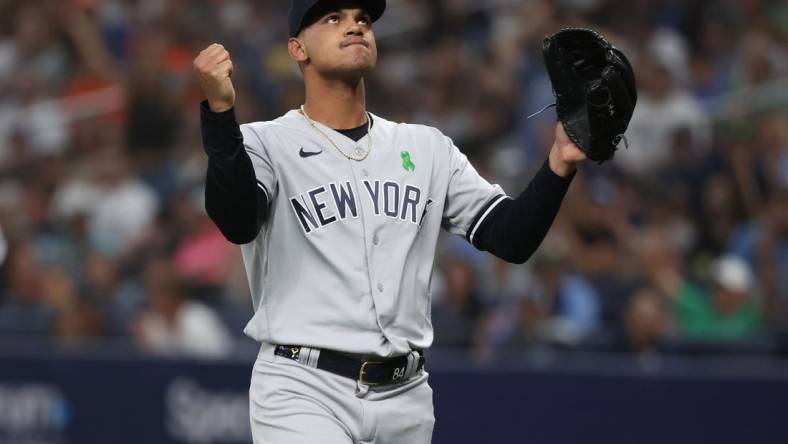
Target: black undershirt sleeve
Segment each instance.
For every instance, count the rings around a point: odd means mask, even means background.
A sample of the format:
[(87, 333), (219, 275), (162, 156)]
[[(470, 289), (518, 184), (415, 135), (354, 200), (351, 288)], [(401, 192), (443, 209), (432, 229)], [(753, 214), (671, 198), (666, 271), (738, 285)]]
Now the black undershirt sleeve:
[(212, 112), (205, 101), (201, 105), (201, 127), (204, 150), (208, 156), (208, 164), (205, 197), (206, 211), (228, 241), (239, 245), (251, 242), (258, 234), (267, 215), (267, 198), (265, 192), (257, 186), (255, 172), (250, 158), (244, 147), (242, 135), (233, 110), (220, 113)]
[(546, 235), (556, 216), (574, 175), (567, 178), (560, 177), (549, 168), (549, 163), (546, 161), (524, 191), (515, 199), (506, 199), (495, 207), (478, 228), (473, 240), (474, 245), (480, 250), (487, 251), (509, 262), (516, 263), (524, 263), (536, 250)]

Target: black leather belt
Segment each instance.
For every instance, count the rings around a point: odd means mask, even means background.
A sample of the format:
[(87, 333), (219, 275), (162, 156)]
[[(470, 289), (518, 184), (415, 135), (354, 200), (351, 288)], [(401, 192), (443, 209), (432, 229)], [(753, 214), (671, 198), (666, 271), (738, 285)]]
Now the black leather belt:
[[(397, 384), (405, 381), (408, 362), (408, 355), (391, 358), (377, 358), (370, 360), (364, 360), (358, 355), (345, 354), (329, 350), (321, 349), (317, 362), (316, 368), (356, 380), (363, 384), (372, 386), (379, 385)], [(301, 350), (301, 346), (286, 346), (280, 345), (275, 348), (275, 355), (298, 361)], [(421, 351), (418, 351), (419, 356), (416, 369), (414, 373), (419, 371), (424, 367), (425, 359)]]

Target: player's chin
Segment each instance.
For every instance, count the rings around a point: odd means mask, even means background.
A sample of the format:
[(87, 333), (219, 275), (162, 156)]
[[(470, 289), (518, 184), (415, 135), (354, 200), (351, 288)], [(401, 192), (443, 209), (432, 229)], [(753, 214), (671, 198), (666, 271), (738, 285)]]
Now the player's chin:
[(374, 66), (377, 61), (377, 53), (374, 47), (370, 48), (360, 44), (357, 44), (346, 47), (342, 54), (342, 58), (346, 64), (359, 65), (369, 64)]
[(357, 57), (349, 60), (340, 67), (339, 71), (348, 76), (349, 77), (363, 77), (371, 73), (374, 69), (376, 65), (376, 60), (364, 57)]

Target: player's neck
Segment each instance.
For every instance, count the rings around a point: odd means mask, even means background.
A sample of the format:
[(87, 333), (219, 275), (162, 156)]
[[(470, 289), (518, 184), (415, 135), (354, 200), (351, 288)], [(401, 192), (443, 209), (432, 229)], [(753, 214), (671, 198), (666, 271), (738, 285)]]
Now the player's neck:
[(310, 118), (323, 124), (333, 129), (350, 129), (359, 127), (367, 121), (365, 99), (365, 92), (363, 78), (354, 82), (317, 78), (306, 82), (306, 99), (305, 108)]

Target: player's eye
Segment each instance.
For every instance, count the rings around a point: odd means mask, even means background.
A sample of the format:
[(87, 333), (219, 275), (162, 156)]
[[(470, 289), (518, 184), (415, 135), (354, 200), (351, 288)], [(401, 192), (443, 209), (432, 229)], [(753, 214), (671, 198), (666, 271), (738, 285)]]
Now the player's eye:
[(357, 20), (358, 24), (365, 26), (369, 26), (371, 23), (371, 19), (368, 15), (364, 15), (364, 16), (358, 18)]
[(337, 14), (332, 14), (326, 17), (326, 22), (328, 23), (335, 24), (340, 22), (340, 16)]

